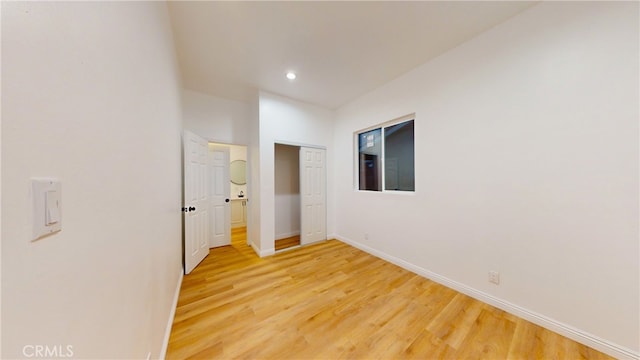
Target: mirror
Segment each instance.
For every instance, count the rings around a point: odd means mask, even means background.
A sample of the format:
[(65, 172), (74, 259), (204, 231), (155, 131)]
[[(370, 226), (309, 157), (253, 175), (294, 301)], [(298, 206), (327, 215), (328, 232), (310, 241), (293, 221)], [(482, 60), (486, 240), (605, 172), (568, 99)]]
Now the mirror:
[(240, 185), (246, 185), (246, 160), (235, 160), (230, 163), (230, 179), (233, 184)]

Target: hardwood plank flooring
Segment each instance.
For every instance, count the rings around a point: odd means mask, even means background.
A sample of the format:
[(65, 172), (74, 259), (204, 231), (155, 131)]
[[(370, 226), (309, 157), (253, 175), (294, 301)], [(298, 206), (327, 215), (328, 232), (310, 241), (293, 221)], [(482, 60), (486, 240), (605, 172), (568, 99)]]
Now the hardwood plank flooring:
[(275, 251), (276, 251), (300, 245), (300, 235), (290, 237), (281, 239), (275, 241)]
[(191, 274), (184, 277), (166, 359), (400, 359), (612, 359), (610, 357), (524, 320), (431, 281), (335, 240), (296, 249), (260, 259), (247, 244), (243, 230), (232, 231), (232, 246), (211, 249), (209, 255)]

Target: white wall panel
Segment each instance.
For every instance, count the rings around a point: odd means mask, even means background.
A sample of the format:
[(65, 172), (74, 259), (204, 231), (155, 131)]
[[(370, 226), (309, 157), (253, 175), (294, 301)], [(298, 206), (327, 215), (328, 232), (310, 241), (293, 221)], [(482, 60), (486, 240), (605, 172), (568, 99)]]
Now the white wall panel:
[[(165, 3), (57, 2), (2, 2), (2, 235), (2, 358), (21, 358), (24, 345), (73, 346), (73, 358), (134, 358), (159, 357), (175, 291), (181, 269), (181, 116), (179, 82), (168, 15)], [(34, 242), (29, 242), (29, 178), (35, 176), (55, 176), (61, 180), (64, 191), (64, 225), (61, 232)]]
[[(336, 234), (500, 300), (541, 315), (605, 342), (601, 349), (610, 345), (639, 354), (640, 348), (639, 299), (638, 122), (639, 34), (637, 2), (587, 2), (542, 3), (337, 110), (333, 167)], [(404, 195), (354, 191), (353, 132), (415, 112), (416, 194)], [(499, 287), (486, 281), (490, 269), (502, 273)]]

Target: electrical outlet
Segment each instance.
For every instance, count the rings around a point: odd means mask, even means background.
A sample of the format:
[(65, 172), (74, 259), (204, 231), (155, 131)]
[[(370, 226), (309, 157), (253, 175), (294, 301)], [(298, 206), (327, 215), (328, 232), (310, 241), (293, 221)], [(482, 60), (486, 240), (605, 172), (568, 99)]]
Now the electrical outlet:
[(495, 271), (489, 271), (489, 282), (499, 285), (500, 281), (500, 276), (499, 272)]

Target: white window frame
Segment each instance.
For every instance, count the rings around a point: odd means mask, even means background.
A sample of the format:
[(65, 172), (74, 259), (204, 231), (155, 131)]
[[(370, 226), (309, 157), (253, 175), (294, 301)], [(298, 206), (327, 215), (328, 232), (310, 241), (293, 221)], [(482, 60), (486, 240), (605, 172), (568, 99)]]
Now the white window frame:
[[(416, 161), (414, 160), (414, 190), (385, 190), (386, 181), (385, 146), (386, 148), (385, 133), (385, 128), (400, 124), (405, 122), (414, 121), (414, 158), (415, 160), (415, 134), (416, 114), (412, 113), (389, 121), (355, 131), (353, 134), (354, 144), (354, 191), (364, 193), (377, 193), (410, 194), (415, 194), (416, 190), (415, 171)], [(359, 165), (359, 138), (361, 134), (376, 129), (381, 129), (381, 162), (380, 164), (382, 169), (381, 184), (381, 190), (361, 190), (359, 182), (360, 172)]]

